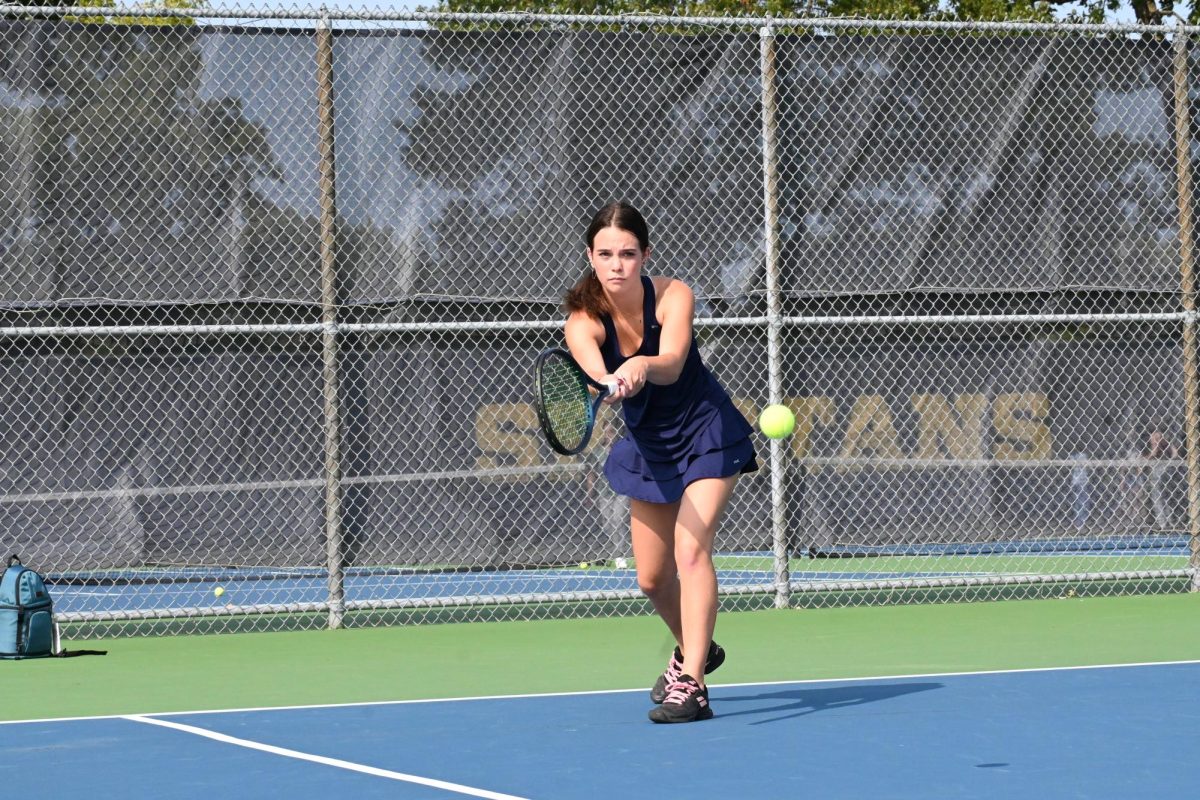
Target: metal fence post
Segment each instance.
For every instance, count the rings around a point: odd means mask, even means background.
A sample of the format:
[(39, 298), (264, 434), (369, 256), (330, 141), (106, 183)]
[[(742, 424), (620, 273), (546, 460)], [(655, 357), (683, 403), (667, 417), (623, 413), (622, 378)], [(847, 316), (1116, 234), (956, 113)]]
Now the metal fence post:
[(1200, 390), (1197, 383), (1197, 362), (1193, 236), (1192, 183), (1191, 169), (1188, 64), (1188, 36), (1178, 29), (1174, 34), (1174, 94), (1177, 197), (1179, 220), (1181, 287), (1181, 298), (1186, 317), (1183, 324), (1183, 364), (1187, 474), (1187, 506), (1190, 549), (1189, 567), (1191, 574), (1191, 591), (1200, 591), (1200, 426)]
[(1175, 170), (1180, 216), (1180, 275), (1183, 310), (1187, 315), (1183, 322), (1183, 428), (1187, 438), (1188, 480), (1188, 534), (1192, 556), (1188, 560), (1188, 568), (1192, 573), (1192, 591), (1200, 591), (1200, 426), (1200, 393), (1196, 382), (1195, 278), (1193, 274), (1192, 207), (1192, 124), (1188, 107), (1188, 36), (1178, 29), (1175, 33)]
[[(775, 32), (769, 22), (760, 29), (760, 46), (763, 155), (765, 281), (767, 301), (768, 386), (769, 403), (782, 403), (781, 347), (782, 325), (782, 306), (780, 292), (778, 240), (778, 197), (777, 120)], [(774, 559), (775, 606), (780, 608), (789, 606), (790, 586), (786, 497), (786, 468), (784, 456), (784, 440), (772, 439), (769, 445), (771, 492), (772, 539)]]
[(326, 542), (328, 597), (328, 628), (335, 629), (342, 627), (344, 612), (344, 560), (342, 534), (341, 424), (339, 381), (339, 345), (337, 321), (336, 242), (336, 206), (334, 148), (335, 136), (332, 29), (328, 16), (323, 15), (317, 24), (316, 39), (319, 170), (319, 248), (321, 279), (322, 326), (322, 374), (324, 409), (324, 529)]

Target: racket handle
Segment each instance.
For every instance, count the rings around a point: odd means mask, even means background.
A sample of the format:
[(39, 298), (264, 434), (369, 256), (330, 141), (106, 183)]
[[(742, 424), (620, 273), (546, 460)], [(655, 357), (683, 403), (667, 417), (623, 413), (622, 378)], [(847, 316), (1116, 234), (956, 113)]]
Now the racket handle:
[(603, 386), (605, 387), (607, 394), (611, 395), (616, 393), (619, 387), (618, 382), (614, 381), (609, 382), (603, 382)]

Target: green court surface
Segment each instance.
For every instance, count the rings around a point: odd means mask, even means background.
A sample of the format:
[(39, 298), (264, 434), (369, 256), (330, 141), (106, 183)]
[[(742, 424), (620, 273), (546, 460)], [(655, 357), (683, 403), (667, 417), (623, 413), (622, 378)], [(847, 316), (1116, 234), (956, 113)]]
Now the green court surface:
[[(1190, 560), (1187, 555), (1162, 555), (1148, 554), (1122, 555), (1066, 553), (1036, 554), (947, 555), (937, 556), (880, 556), (868, 558), (851, 558), (789, 559), (789, 569), (797, 580), (810, 573), (848, 572), (864, 576), (881, 573), (934, 573), (951, 574), (1044, 575), (1081, 573), (1111, 573), (1155, 570), (1186, 569)], [(772, 561), (765, 557), (725, 557), (714, 558), (720, 566), (771, 572)]]
[[(665, 630), (655, 617), (638, 617), (453, 624), (344, 630), (130, 638), (66, 642), (67, 649), (108, 649), (106, 656), (0, 662), (0, 719), (11, 720), (136, 713), (649, 687), (670, 652)], [(1200, 659), (1200, 594), (1130, 596), (722, 613), (716, 635), (730, 654), (726, 663), (712, 678), (712, 684), (1151, 662)]]

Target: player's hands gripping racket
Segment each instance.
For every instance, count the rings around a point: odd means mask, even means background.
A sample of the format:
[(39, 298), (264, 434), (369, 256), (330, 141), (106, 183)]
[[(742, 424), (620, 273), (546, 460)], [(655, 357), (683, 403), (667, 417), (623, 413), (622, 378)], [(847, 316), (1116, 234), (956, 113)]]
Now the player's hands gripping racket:
[(578, 365), (567, 351), (560, 349), (549, 349), (539, 354), (535, 366), (535, 406), (540, 426), (550, 446), (557, 452), (564, 455), (576, 455), (586, 447), (592, 435), (598, 409), (605, 398), (616, 391), (616, 384), (604, 384), (591, 379)]

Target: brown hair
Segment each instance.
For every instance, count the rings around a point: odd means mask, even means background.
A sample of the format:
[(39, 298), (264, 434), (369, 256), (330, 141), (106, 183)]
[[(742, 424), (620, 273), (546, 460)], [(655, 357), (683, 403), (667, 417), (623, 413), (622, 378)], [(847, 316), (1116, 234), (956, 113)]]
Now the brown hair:
[[(596, 235), (606, 227), (614, 227), (632, 234), (638, 239), (640, 248), (645, 252), (650, 246), (647, 222), (638, 210), (625, 201), (615, 201), (606, 205), (595, 214), (585, 233), (585, 243), (590, 250), (593, 246)], [(563, 305), (567, 312), (585, 311), (591, 318), (597, 318), (610, 311), (601, 285), (594, 271), (589, 265), (582, 276), (564, 295)]]

